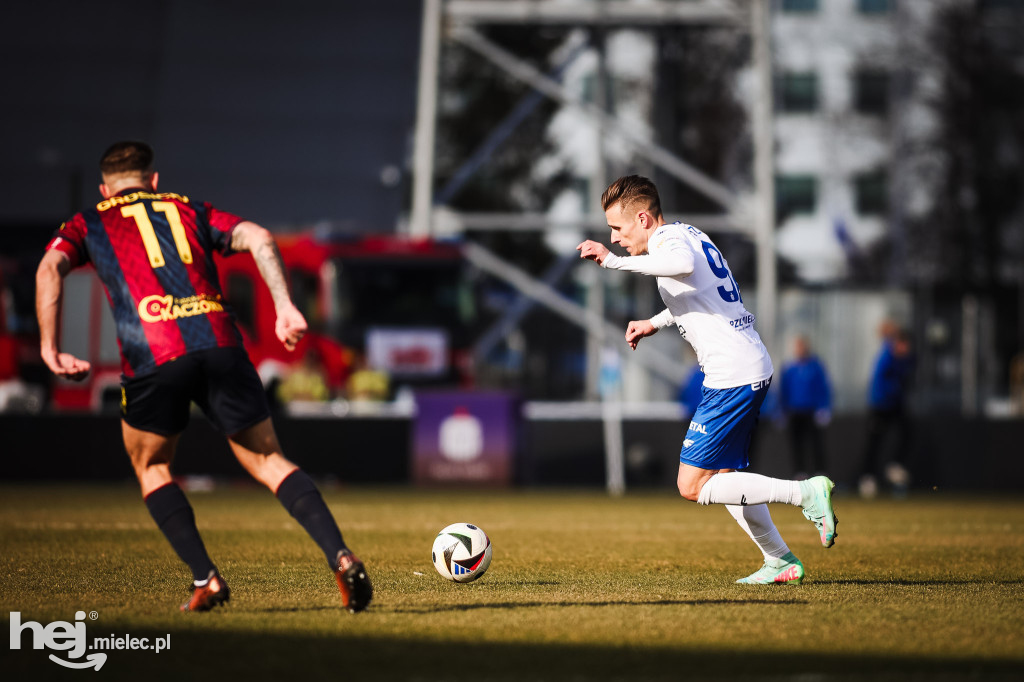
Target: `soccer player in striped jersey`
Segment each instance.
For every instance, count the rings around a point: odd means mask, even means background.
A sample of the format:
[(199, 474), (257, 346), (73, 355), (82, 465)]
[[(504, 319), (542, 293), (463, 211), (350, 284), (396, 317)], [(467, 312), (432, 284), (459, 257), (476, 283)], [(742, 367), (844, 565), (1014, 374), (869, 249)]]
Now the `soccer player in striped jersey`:
[(836, 520), (831, 503), (832, 481), (822, 475), (805, 481), (781, 480), (739, 470), (749, 467), (748, 446), (773, 374), (771, 359), (754, 327), (754, 318), (743, 305), (739, 289), (722, 254), (707, 235), (691, 225), (665, 224), (656, 187), (648, 178), (627, 175), (613, 182), (601, 196), (613, 243), (627, 249), (629, 257), (615, 256), (603, 245), (590, 239), (577, 246), (582, 258), (593, 260), (603, 267), (654, 276), (666, 308), (649, 320), (630, 321), (626, 333), (626, 341), (634, 351), (641, 339), (673, 324), (693, 347), (705, 376), (701, 399), (693, 415), (681, 449), (677, 485), (683, 498), (703, 504), (722, 503), (764, 554), (763, 568), (736, 582), (746, 584), (801, 583), (805, 567), (789, 549), (772, 520), (766, 503), (781, 502), (803, 507), (803, 514), (816, 525), (823, 546), (830, 547), (834, 543)]
[(233, 453), (249, 474), (269, 488), (324, 552), (341, 591), (343, 605), (353, 613), (367, 608), (373, 591), (363, 563), (348, 549), (334, 519), (310, 477), (284, 456), (272, 425), (265, 393), (221, 292), (213, 254), (250, 253), (272, 295), (277, 315), (275, 335), (291, 351), (307, 330), (306, 320), (291, 300), (279, 251), (270, 233), (257, 224), (174, 192), (158, 192), (152, 149), (143, 142), (127, 141), (113, 144), (100, 161), (102, 201), (65, 222), (47, 247), (37, 272), (37, 302), (42, 358), (55, 375), (72, 380), (83, 380), (90, 370), (90, 363), (60, 351), (58, 331), (64, 278), (72, 269), (91, 262), (104, 285), (115, 319), (122, 362), (122, 430), (125, 447), (135, 470), (147, 508), (179, 557), (192, 569), (192, 597), (180, 607), (184, 611), (204, 611), (229, 600), (230, 590), (208, 555), (198, 531), (191, 506), (170, 473), (178, 437), (188, 423), (190, 403), (194, 401), (228, 440)]

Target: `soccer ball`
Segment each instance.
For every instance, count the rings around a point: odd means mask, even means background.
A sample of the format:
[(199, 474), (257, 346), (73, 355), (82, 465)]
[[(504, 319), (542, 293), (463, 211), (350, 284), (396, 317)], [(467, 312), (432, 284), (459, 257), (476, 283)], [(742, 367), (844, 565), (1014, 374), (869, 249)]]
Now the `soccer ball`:
[(431, 557), (435, 568), (442, 577), (460, 583), (466, 583), (476, 580), (488, 569), (492, 556), (491, 542), (485, 532), (477, 526), (466, 523), (455, 523), (443, 528), (434, 540)]

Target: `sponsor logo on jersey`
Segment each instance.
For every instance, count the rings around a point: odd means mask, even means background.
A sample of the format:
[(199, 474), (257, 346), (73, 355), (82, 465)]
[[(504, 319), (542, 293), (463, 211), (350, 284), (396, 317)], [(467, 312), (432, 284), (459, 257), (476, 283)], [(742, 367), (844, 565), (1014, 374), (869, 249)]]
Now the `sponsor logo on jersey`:
[(200, 295), (183, 298), (175, 298), (170, 295), (151, 295), (142, 299), (138, 305), (138, 312), (142, 321), (152, 323), (173, 320), (216, 312), (223, 311), (223, 306), (219, 301), (219, 297), (211, 297)]
[(702, 424), (691, 421), (690, 425), (688, 430), (707, 435), (706, 426)]
[(743, 330), (748, 328), (754, 324), (755, 318), (753, 314), (747, 314), (730, 321), (730, 326), (738, 330)]
[(691, 439), (685, 439), (683, 444), (684, 448), (688, 448), (694, 445), (695, 441)]

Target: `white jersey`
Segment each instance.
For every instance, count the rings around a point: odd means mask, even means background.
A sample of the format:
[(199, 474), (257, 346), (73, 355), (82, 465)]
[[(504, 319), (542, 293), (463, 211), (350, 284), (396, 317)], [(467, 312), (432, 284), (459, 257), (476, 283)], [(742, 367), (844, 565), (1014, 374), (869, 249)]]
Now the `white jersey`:
[(652, 318), (651, 322), (661, 329), (675, 322), (684, 339), (690, 343), (705, 374), (704, 386), (716, 389), (729, 388), (758, 383), (769, 378), (774, 373), (770, 357), (754, 327), (754, 317), (743, 305), (738, 287), (723, 256), (707, 235), (692, 226), (676, 223), (659, 226), (649, 237), (647, 255), (624, 257), (608, 254), (602, 265), (607, 268), (630, 271), (656, 276), (659, 290), (667, 309)]

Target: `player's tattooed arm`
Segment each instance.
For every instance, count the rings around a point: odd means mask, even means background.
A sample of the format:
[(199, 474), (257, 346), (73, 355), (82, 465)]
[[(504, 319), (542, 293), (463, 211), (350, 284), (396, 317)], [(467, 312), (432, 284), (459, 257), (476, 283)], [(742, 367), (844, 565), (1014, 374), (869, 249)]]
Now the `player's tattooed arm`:
[(286, 303), (290, 303), (290, 295), (288, 290), (284, 264), (279, 250), (270, 232), (255, 223), (244, 221), (235, 227), (231, 235), (231, 249), (237, 251), (249, 251), (253, 257), (259, 271), (270, 291), (276, 307), (279, 308)]
[(268, 240), (258, 244), (252, 252), (254, 259), (261, 274), (271, 293), (276, 307), (280, 308), (284, 302), (291, 302), (285, 278), (283, 261), (279, 250), (272, 238)]
[(288, 350), (293, 350), (308, 328), (304, 317), (291, 300), (288, 289), (282, 257), (272, 235), (265, 228), (247, 221), (236, 226), (232, 232), (231, 241), (231, 249), (238, 251), (248, 250), (252, 255), (259, 271), (272, 296), (277, 314), (275, 333)]

